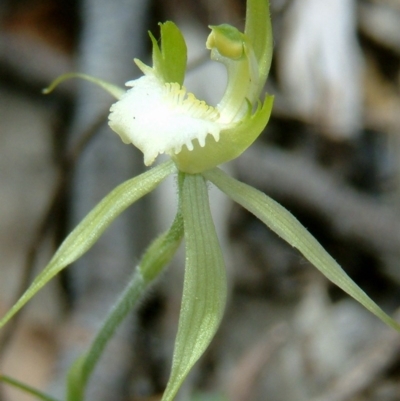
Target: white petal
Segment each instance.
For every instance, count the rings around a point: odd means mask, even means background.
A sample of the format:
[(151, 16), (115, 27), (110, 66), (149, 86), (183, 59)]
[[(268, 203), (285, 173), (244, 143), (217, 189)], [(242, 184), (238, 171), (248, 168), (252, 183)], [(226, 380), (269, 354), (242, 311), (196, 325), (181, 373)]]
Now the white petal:
[(146, 75), (134, 81), (130, 81), (126, 84), (132, 87), (120, 100), (111, 106), (109, 118), (109, 125), (121, 138), (126, 143), (132, 143), (144, 153), (145, 164), (150, 166), (159, 153), (179, 153), (184, 145), (190, 150), (194, 149), (192, 140), (197, 139), (201, 147), (205, 145), (206, 135), (211, 134), (218, 141), (222, 127), (218, 122), (219, 113), (216, 109), (197, 99), (176, 83), (163, 83), (154, 76)]

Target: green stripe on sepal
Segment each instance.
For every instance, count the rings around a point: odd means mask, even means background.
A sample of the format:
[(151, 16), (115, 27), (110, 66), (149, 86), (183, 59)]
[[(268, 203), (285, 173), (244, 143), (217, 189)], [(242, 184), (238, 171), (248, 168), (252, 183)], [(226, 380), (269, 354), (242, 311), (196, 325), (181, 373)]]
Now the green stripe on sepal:
[(74, 262), (88, 250), (97, 240), (105, 230), (114, 220), (119, 215), (128, 207), (142, 197), (153, 190), (166, 177), (176, 171), (175, 166), (172, 161), (168, 161), (134, 178), (127, 181), (120, 185), (108, 194), (82, 221), (69, 235), (60, 246), (55, 254), (43, 271), (38, 275), (27, 290), (0, 321), (0, 328), (31, 299), (43, 286), (68, 265)]
[(346, 273), (299, 221), (287, 210), (275, 201), (260, 191), (248, 185), (238, 181), (229, 176), (217, 168), (204, 173), (203, 175), (236, 202), (252, 213), (257, 217), (273, 231), (291, 245), (299, 250), (304, 256), (309, 261), (331, 281), (356, 300), (385, 323), (400, 332), (400, 324), (389, 316), (373, 301), (368, 296)]
[(175, 344), (171, 375), (163, 396), (162, 401), (169, 401), (173, 400), (183, 381), (191, 369), (207, 348), (220, 324), (226, 303), (227, 285), (225, 268), (222, 254), (211, 215), (206, 184), (204, 178), (200, 175), (190, 175), (180, 174), (180, 198), (184, 220), (186, 260), (184, 284), (178, 331)]

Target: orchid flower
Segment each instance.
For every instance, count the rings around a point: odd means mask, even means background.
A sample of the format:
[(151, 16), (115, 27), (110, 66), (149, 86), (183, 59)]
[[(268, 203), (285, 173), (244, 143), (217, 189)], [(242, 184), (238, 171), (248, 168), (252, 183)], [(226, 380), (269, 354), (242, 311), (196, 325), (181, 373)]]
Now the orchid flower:
[[(211, 32), (206, 43), (207, 48), (211, 50), (211, 58), (226, 65), (228, 75), (228, 83), (224, 96), (215, 108), (198, 99), (182, 85), (183, 74), (178, 73), (186, 68), (186, 49), (182, 39), (180, 49), (176, 45), (171, 51), (181, 52), (180, 57), (171, 54), (164, 48), (164, 63), (168, 62), (168, 58), (174, 59), (173, 74), (166, 68), (161, 68), (162, 56), (153, 37), (153, 68), (146, 66), (139, 60), (134, 60), (145, 75), (137, 80), (129, 81), (126, 85), (131, 87), (111, 109), (109, 120), (110, 127), (118, 134), (125, 143), (132, 143), (143, 152), (145, 165), (151, 165), (159, 153), (169, 153), (180, 171), (193, 174), (202, 172), (239, 156), (259, 135), (267, 123), (271, 112), (273, 97), (267, 96), (263, 105), (257, 100), (264, 85), (271, 58), (271, 54), (265, 51), (256, 53), (251, 38), (231, 26), (225, 24), (218, 26), (211, 26)], [(172, 23), (162, 25), (162, 36), (177, 29)], [(154, 119), (154, 110), (158, 111)], [(265, 31), (263, 37), (268, 38)]]
[(118, 99), (110, 108), (109, 125), (125, 143), (131, 143), (143, 152), (145, 166), (151, 166), (158, 155), (164, 153), (170, 156), (169, 160), (118, 186), (97, 205), (63, 242), (49, 263), (17, 302), (0, 321), (0, 328), (53, 277), (87, 251), (116, 217), (137, 200), (151, 191), (170, 174), (178, 174), (179, 199), (178, 211), (170, 229), (153, 241), (136, 267), (131, 281), (108, 317), (89, 350), (73, 364), (68, 375), (67, 401), (80, 401), (84, 399), (85, 388), (102, 352), (115, 330), (149, 285), (172, 259), (183, 238), (185, 242), (186, 260), (183, 295), (171, 373), (162, 401), (172, 401), (191, 369), (207, 348), (220, 324), (225, 306), (227, 289), (224, 261), (211, 216), (208, 197), (207, 180), (252, 213), (296, 249), (330, 280), (349, 294), (387, 324), (400, 331), (400, 325), (383, 311), (360, 289), (308, 231), (283, 207), (263, 193), (230, 177), (216, 166), (238, 157), (251, 145), (265, 128), (271, 113), (273, 98), (267, 94), (263, 101), (259, 100), (270, 68), (272, 55), (272, 35), (268, 0), (247, 0), (245, 33), (229, 25), (211, 26), (211, 32), (206, 42), (212, 59), (227, 66), (228, 84), (221, 100), (215, 107), (198, 99), (183, 86), (186, 69), (186, 44), (180, 31), (171, 21), (161, 24), (161, 47), (151, 33), (153, 66), (148, 66), (139, 60), (134, 60), (144, 75), (127, 83), (127, 91), (104, 81), (82, 74), (70, 74), (60, 77), (47, 89), (46, 94), (66, 78), (79, 77), (96, 83)]

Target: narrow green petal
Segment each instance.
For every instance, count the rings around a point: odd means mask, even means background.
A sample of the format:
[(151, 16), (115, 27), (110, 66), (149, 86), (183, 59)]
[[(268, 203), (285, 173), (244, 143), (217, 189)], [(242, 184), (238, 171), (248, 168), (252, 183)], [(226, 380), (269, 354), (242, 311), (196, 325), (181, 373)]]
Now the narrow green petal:
[(187, 175), (181, 174), (180, 197), (184, 222), (186, 253), (186, 263), (183, 294), (178, 330), (175, 345), (171, 375), (167, 387), (161, 401), (172, 401), (183, 381), (191, 369), (207, 348), (220, 324), (226, 301), (227, 285), (224, 263), (210, 211), (207, 188), (204, 178), (200, 175)]
[(105, 90), (118, 100), (126, 91), (126, 90), (110, 83), (101, 79), (96, 78), (86, 74), (80, 73), (68, 73), (60, 76), (53, 81), (47, 88), (43, 89), (42, 93), (47, 94), (51, 93), (57, 86), (68, 79), (77, 78), (83, 79), (97, 85)]
[(35, 397), (39, 400), (46, 401), (58, 401), (57, 399), (53, 398), (42, 392), (28, 385), (6, 375), (0, 374), (0, 382), (6, 383), (22, 391)]
[(267, 124), (271, 114), (274, 96), (267, 96), (261, 108), (260, 105), (253, 115), (248, 114), (241, 121), (222, 131), (218, 143), (210, 134), (206, 139), (206, 144), (202, 148), (198, 142), (194, 142), (194, 148), (191, 152), (185, 147), (176, 155), (171, 156), (181, 171), (193, 174), (199, 173), (236, 158), (248, 148), (260, 135)]
[(147, 249), (138, 267), (145, 284), (152, 282), (158, 275), (164, 266), (170, 263), (180, 244), (184, 234), (183, 221), (183, 217), (180, 210), (179, 210), (172, 225), (168, 231), (157, 238), (153, 242)]
[(132, 278), (116, 304), (113, 308), (93, 342), (88, 352), (81, 357), (77, 359), (70, 369), (68, 375), (67, 401), (83, 401), (85, 392), (88, 381), (102, 354), (108, 342), (112, 337), (115, 331), (142, 296), (152, 282), (159, 274), (166, 265), (170, 263), (178, 248), (183, 237), (183, 219), (179, 210), (177, 215), (170, 229), (166, 232), (154, 240), (145, 252)]
[(246, 20), (245, 33), (252, 44), (259, 68), (259, 76), (261, 88), (263, 87), (269, 72), (271, 65), (273, 50), (273, 38), (271, 21), (269, 9), (269, 0), (247, 0)]
[(252, 187), (234, 179), (218, 169), (214, 169), (202, 174), (209, 180), (236, 202), (241, 205), (257, 217), (273, 231), (291, 245), (296, 248), (319, 270), (331, 281), (359, 302), (367, 309), (388, 325), (400, 331), (400, 324), (389, 316), (373, 301), (368, 296), (345, 272), (298, 220), (286, 209), (263, 193)]
[(50, 280), (64, 268), (68, 265), (72, 263), (85, 253), (97, 240), (114, 219), (133, 203), (151, 191), (165, 178), (176, 170), (172, 161), (168, 161), (120, 185), (108, 194), (84, 219), (70, 234), (61, 245), (49, 263), (44, 269), (35, 279), (27, 290), (0, 321), (0, 328), (17, 312)]
[(160, 23), (161, 35), (161, 49), (153, 35), (149, 32), (150, 37), (153, 45), (153, 68), (156, 74), (165, 82), (175, 82), (182, 85), (184, 80), (186, 70), (187, 58), (187, 50), (185, 41), (181, 32), (177, 26), (172, 21), (168, 21), (164, 23)]

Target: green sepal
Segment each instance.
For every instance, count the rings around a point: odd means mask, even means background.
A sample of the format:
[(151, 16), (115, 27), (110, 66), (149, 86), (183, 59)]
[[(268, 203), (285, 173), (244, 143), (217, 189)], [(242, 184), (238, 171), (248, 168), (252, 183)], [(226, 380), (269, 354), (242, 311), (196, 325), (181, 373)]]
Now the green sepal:
[(173, 400), (183, 381), (191, 369), (207, 348), (220, 324), (225, 307), (227, 291), (227, 281), (224, 263), (220, 247), (211, 215), (206, 182), (201, 175), (187, 175), (180, 173), (180, 197), (184, 222), (186, 257), (185, 275), (182, 301), (178, 329), (175, 344), (171, 375), (163, 396), (162, 401), (169, 401)]
[(269, 7), (269, 0), (247, 0), (246, 19), (245, 29), (244, 33), (248, 38), (252, 46), (258, 64), (260, 85), (260, 93), (264, 85), (271, 66), (273, 50), (273, 36)]
[(252, 115), (250, 108), (243, 119), (220, 133), (220, 138), (218, 142), (210, 135), (206, 138), (205, 146), (201, 147), (197, 141), (193, 142), (194, 148), (191, 152), (184, 146), (180, 153), (171, 155), (179, 170), (187, 173), (194, 174), (199, 173), (236, 158), (246, 150), (258, 137), (262, 132), (269, 120), (272, 109), (274, 97), (267, 94), (263, 106), (259, 103), (256, 111)]
[(123, 183), (110, 192), (81, 222), (69, 235), (60, 246), (55, 254), (48, 264), (35, 279), (30, 286), (17, 302), (12, 307), (0, 321), (0, 328), (31, 299), (43, 286), (68, 265), (74, 262), (88, 250), (97, 240), (105, 230), (114, 220), (119, 215), (128, 207), (142, 197), (157, 187), (159, 183), (169, 175), (176, 171), (175, 167), (172, 161), (168, 161), (138, 176)]
[(291, 213), (278, 203), (260, 191), (229, 176), (218, 168), (206, 172), (202, 174), (233, 200), (242, 206), (257, 217), (273, 231), (279, 236), (302, 253), (304, 257), (326, 276), (331, 281), (356, 300), (385, 323), (400, 332), (400, 324), (389, 316), (373, 301), (369, 297), (347, 274), (319, 243), (308, 231)]
[(74, 78), (79, 78), (90, 82), (95, 84), (103, 89), (117, 99), (120, 99), (122, 95), (126, 92), (126, 90), (101, 79), (93, 77), (89, 75), (81, 73), (67, 73), (62, 75), (57, 78), (46, 88), (42, 90), (42, 94), (48, 94), (52, 92), (58, 85), (67, 80)]
[(153, 68), (154, 72), (160, 79), (166, 83), (171, 82), (176, 82), (182, 85), (184, 80), (187, 62), (187, 47), (183, 35), (177, 26), (172, 21), (168, 21), (164, 23), (160, 23), (161, 37), (161, 49), (159, 46), (157, 41), (150, 31), (149, 33), (153, 47), (152, 55), (153, 61)]
[(130, 281), (117, 302), (106, 319), (88, 351), (76, 360), (69, 370), (67, 378), (67, 401), (83, 401), (88, 381), (102, 354), (107, 344), (114, 334), (116, 330), (128, 314), (134, 307), (152, 282), (160, 273), (165, 266), (170, 263), (176, 252), (180, 244), (183, 237), (183, 219), (179, 209), (176, 217), (169, 230), (156, 238), (146, 250)]

